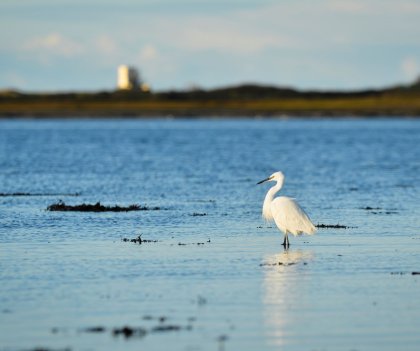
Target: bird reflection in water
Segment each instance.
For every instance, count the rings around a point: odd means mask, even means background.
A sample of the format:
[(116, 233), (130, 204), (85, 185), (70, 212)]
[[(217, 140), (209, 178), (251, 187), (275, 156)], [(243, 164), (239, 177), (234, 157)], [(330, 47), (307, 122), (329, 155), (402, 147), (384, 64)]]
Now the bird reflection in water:
[(261, 265), (263, 269), (264, 279), (262, 286), (262, 299), (264, 306), (264, 314), (265, 328), (268, 338), (268, 343), (272, 345), (285, 345), (288, 337), (299, 331), (299, 319), (302, 314), (293, 313), (293, 311), (305, 308), (305, 295), (309, 294), (310, 285), (309, 282), (310, 277), (307, 273), (308, 267), (313, 259), (313, 253), (293, 250), (285, 248), (283, 252), (276, 254), (270, 254), (265, 256)]

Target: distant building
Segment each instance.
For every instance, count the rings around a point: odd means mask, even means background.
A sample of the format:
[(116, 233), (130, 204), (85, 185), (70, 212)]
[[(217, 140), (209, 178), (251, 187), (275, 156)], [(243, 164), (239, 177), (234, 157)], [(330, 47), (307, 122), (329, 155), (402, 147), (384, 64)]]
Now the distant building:
[(118, 88), (124, 90), (138, 89), (140, 86), (140, 82), (139, 75), (137, 69), (124, 65), (120, 65), (118, 68)]

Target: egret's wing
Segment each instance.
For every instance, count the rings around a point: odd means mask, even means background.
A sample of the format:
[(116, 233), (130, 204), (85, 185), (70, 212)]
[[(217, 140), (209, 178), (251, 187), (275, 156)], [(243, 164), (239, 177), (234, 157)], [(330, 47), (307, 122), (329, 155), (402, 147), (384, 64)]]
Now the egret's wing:
[(276, 197), (272, 202), (270, 206), (273, 217), (277, 225), (283, 232), (287, 231), (295, 235), (300, 235), (304, 233), (311, 235), (314, 235), (317, 229), (314, 226), (304, 211), (297, 203), (294, 198), (282, 197)]

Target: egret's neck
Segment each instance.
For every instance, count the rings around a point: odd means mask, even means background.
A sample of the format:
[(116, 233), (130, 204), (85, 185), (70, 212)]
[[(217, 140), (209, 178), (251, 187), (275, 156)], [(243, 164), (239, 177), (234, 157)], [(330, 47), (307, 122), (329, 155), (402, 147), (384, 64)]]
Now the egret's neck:
[(281, 190), (282, 186), (283, 186), (283, 182), (278, 181), (277, 184), (270, 189), (267, 194), (264, 203), (264, 205), (268, 204), (272, 202), (276, 193)]
[(281, 189), (283, 185), (283, 181), (277, 181), (277, 184), (270, 189), (267, 194), (263, 205), (263, 217), (267, 219), (268, 220), (273, 220), (273, 217), (271, 213), (270, 207), (271, 203), (273, 200), (276, 193)]

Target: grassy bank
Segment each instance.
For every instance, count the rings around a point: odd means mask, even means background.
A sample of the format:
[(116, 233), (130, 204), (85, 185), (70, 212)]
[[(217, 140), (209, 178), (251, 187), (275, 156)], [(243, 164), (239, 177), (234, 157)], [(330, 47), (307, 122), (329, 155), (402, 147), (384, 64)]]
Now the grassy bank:
[(420, 116), (420, 95), (399, 95), (335, 98), (296, 98), (255, 100), (199, 101), (80, 101), (73, 100), (53, 101), (0, 101), (0, 117), (82, 117), (131, 116), (145, 117), (152, 116), (168, 116), (166, 115), (191, 117), (210, 116), (276, 116), (280, 115), (301, 116), (388, 116)]

